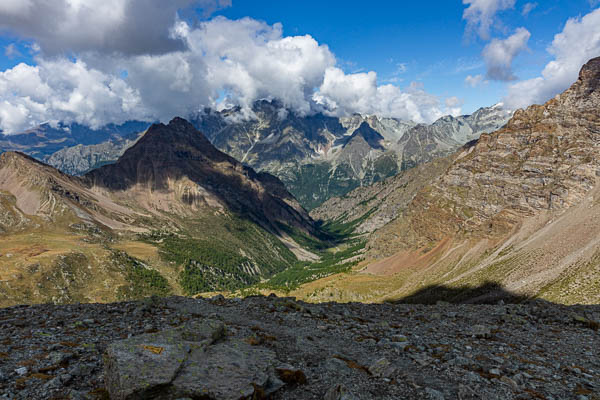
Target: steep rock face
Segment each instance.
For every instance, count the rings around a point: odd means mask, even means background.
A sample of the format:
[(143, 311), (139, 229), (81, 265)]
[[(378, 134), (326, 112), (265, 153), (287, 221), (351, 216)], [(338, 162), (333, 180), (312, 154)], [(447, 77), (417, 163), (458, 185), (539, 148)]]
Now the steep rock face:
[(287, 110), (277, 101), (257, 101), (253, 107), (254, 118), (247, 118), (237, 109), (226, 110), (218, 113), (208, 110), (193, 122), (217, 148), (237, 159), (257, 169), (264, 170), (271, 172), (281, 165), (288, 163), (296, 163), (319, 154), (326, 154), (333, 142), (343, 137), (346, 131), (336, 118), (328, 117), (321, 114), (303, 117)]
[(350, 132), (352, 132), (359, 128), (365, 122), (373, 129), (384, 137), (385, 141), (392, 143), (396, 143), (410, 129), (417, 125), (417, 124), (411, 121), (407, 121), (393, 118), (386, 118), (375, 115), (367, 115), (355, 114), (351, 116), (340, 118), (340, 123)]
[(588, 62), (571, 88), (544, 104), (517, 111), (506, 126), (493, 134), (485, 134), (475, 143), (461, 150), (446, 173), (421, 190), (396, 219), (374, 233), (369, 240), (369, 255), (379, 261), (369, 264), (367, 271), (378, 274), (402, 274), (406, 277), (397, 293), (415, 290), (425, 284), (477, 285), (491, 280), (519, 293), (541, 295), (560, 302), (587, 301), (585, 292), (591, 290), (600, 275), (598, 244), (600, 240), (600, 189), (597, 184), (600, 168), (600, 57)]
[[(560, 210), (576, 204), (594, 187), (599, 169), (598, 156), (600, 125), (600, 88), (597, 84), (600, 73), (600, 59), (594, 59), (584, 66), (578, 80), (570, 89), (543, 105), (517, 111), (506, 127), (490, 135), (482, 135), (477, 144), (462, 153), (449, 171), (426, 193), (421, 193), (411, 210), (414, 215), (421, 215), (426, 208), (439, 208), (441, 213), (447, 214), (447, 219), (438, 219), (437, 228), (432, 230), (442, 235), (465, 229), (469, 232), (488, 233), (504, 233), (511, 229), (518, 219), (541, 211)], [(429, 237), (436, 237), (434, 233), (429, 233)]]

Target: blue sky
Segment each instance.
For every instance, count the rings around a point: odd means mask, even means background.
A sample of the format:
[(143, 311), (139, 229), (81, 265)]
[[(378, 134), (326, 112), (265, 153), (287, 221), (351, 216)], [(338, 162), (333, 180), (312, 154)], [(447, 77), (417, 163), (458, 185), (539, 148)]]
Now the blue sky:
[(13, 134), (46, 121), (78, 122), (95, 128), (107, 123), (119, 123), (132, 119), (165, 121), (177, 115), (186, 116), (208, 107), (222, 108), (239, 105), (248, 119), (252, 117), (251, 103), (260, 98), (277, 98), (297, 113), (323, 112), (340, 116), (356, 112), (430, 123), (445, 114), (466, 114), (501, 101), (512, 109), (544, 102), (573, 83), (581, 66), (592, 57), (600, 56), (600, 0), (452, 0), (421, 2), (378, 1), (367, 4), (359, 1), (189, 0), (31, 0), (1, 0), (0, 5), (0, 131)]
[[(348, 72), (373, 70), (377, 72), (379, 80), (385, 82), (398, 78), (398, 85), (408, 84), (412, 81), (422, 81), (428, 91), (443, 96), (457, 96), (465, 101), (463, 111), (469, 113), (480, 107), (495, 104), (506, 94), (506, 82), (491, 82), (486, 87), (471, 88), (463, 82), (467, 75), (485, 74), (485, 66), (480, 55), (486, 43), (477, 37), (465, 34), (466, 22), (461, 18), (466, 7), (459, 1), (384, 1), (372, 2), (370, 6), (361, 1), (320, 1), (234, 0), (233, 6), (218, 13), (229, 18), (253, 17), (271, 24), (278, 22), (283, 23), (284, 33), (288, 35), (300, 35), (309, 34), (321, 43), (326, 43), (337, 57), (344, 70)], [(536, 8), (525, 17), (522, 13), (524, 4), (537, 2), (519, 0), (512, 9), (501, 11), (498, 16), (501, 25), (495, 32), (496, 37), (505, 37), (514, 28), (522, 26), (531, 31), (531, 38), (528, 44), (530, 51), (520, 54), (514, 62), (515, 73), (521, 80), (536, 77), (551, 58), (546, 50), (556, 34), (560, 32), (569, 18), (585, 15), (594, 8), (589, 0), (538, 0)], [(406, 73), (397, 73), (403, 70), (398, 64), (406, 65)]]

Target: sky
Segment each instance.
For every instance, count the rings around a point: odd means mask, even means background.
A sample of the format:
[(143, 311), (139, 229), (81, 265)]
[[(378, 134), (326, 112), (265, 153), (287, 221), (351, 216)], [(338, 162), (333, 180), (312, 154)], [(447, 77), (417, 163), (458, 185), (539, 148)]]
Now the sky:
[(209, 107), (220, 109), (239, 105), (244, 118), (252, 118), (252, 103), (261, 98), (278, 99), (287, 107), (300, 114), (319, 112), (339, 116), (357, 112), (429, 123), (446, 114), (461, 115), (501, 102), (511, 110), (546, 101), (573, 84), (583, 63), (600, 54), (600, 0), (492, 0), (382, 1), (365, 3), (361, 1), (193, 0), (1, 0), (0, 5), (0, 131), (16, 134), (41, 123), (75, 122), (97, 128), (109, 123), (121, 123), (129, 120), (166, 121), (175, 116), (187, 116)]

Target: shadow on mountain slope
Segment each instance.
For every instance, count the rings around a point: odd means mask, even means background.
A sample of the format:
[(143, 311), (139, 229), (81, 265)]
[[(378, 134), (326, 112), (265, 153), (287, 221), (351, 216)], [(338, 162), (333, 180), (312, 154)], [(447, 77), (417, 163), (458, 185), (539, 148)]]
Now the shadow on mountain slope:
[(531, 299), (531, 297), (516, 294), (509, 291), (499, 284), (495, 282), (488, 281), (479, 286), (471, 287), (473, 286), (452, 287), (437, 285), (428, 286), (408, 296), (396, 300), (390, 301), (393, 303), (418, 304), (434, 304), (439, 301), (449, 302), (455, 304), (495, 304), (501, 300), (507, 303), (520, 303)]

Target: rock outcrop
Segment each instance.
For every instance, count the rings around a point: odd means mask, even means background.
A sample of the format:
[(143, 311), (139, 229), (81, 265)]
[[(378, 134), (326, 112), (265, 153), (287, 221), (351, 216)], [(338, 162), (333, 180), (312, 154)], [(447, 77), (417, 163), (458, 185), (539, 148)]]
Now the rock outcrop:
[(270, 395), (285, 385), (276, 374), (279, 363), (276, 359), (276, 354), (271, 350), (254, 346), (238, 339), (227, 339), (226, 327), (220, 320), (205, 320), (186, 324), (180, 328), (137, 336), (110, 344), (104, 357), (104, 363), (106, 386), (112, 400), (202, 398), (232, 400)]

